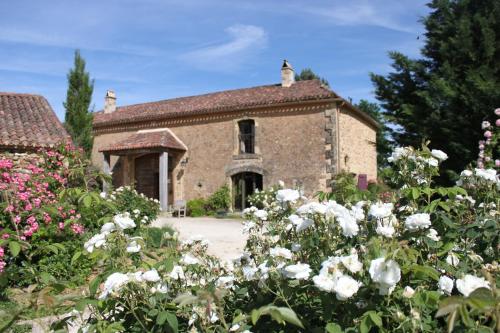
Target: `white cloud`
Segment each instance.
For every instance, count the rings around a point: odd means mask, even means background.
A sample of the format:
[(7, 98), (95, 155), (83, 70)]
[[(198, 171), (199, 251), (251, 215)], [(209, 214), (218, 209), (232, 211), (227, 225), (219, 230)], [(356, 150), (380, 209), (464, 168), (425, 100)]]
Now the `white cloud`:
[(227, 71), (236, 69), (246, 62), (250, 56), (266, 47), (267, 43), (267, 33), (263, 28), (251, 25), (234, 25), (224, 30), (230, 37), (229, 41), (221, 44), (203, 47), (197, 49), (193, 51), (188, 52), (181, 55), (181, 59), (198, 68), (213, 71)]

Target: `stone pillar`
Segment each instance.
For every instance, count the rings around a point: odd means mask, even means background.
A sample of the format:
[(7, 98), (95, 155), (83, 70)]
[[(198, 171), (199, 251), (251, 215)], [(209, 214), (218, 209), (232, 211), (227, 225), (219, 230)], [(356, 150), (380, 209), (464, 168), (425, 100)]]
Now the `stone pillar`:
[(159, 164), (159, 186), (160, 206), (162, 211), (167, 211), (168, 207), (168, 153), (163, 151), (160, 155)]
[[(110, 162), (110, 154), (106, 153), (103, 153), (103, 159), (102, 172), (106, 175), (110, 176), (111, 175)], [(108, 193), (112, 185), (107, 182), (105, 180), (103, 183), (103, 191), (106, 193)]]

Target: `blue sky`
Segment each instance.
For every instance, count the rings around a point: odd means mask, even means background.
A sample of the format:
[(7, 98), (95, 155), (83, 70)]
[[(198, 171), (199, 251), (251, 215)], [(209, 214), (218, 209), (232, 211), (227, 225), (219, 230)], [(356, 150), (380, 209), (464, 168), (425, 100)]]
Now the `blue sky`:
[(280, 67), (283, 59), (288, 59), (296, 70), (309, 67), (329, 81), (332, 89), (346, 98), (350, 97), (355, 102), (362, 98), (373, 100), (373, 87), (368, 77), (369, 72), (386, 73), (391, 69), (387, 51), (396, 50), (417, 58), (423, 41), (423, 28), (419, 20), (429, 12), (424, 0), (406, 0), (297, 1), (293, 0), (268, 1), (250, 0), (49, 0), (0, 1), (0, 91), (35, 93), (46, 96), (60, 118), (64, 118), (63, 104), (67, 87), (66, 74), (72, 65), (74, 49), (79, 48), (87, 63), (87, 68), (95, 80), (93, 103), (95, 111), (102, 109), (105, 90), (110, 89), (116, 90), (118, 106), (229, 89), (276, 83), (280, 81)]

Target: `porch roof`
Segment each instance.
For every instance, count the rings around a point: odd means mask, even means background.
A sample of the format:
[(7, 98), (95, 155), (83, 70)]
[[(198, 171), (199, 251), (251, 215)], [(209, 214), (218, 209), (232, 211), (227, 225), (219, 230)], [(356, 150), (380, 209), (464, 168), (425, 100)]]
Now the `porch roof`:
[(123, 153), (129, 151), (133, 151), (149, 149), (174, 149), (183, 151), (187, 150), (187, 146), (168, 129), (166, 129), (159, 131), (156, 130), (152, 131), (140, 131), (132, 135), (121, 141), (99, 149), (99, 152), (108, 153)]

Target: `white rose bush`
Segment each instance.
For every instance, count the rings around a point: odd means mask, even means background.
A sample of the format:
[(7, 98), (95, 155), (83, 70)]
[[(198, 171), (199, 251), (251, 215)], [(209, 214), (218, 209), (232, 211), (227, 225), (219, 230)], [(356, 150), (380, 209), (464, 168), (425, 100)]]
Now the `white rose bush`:
[(86, 332), (392, 332), (500, 332), (499, 252), (500, 184), (497, 166), (479, 166), (463, 171), (455, 187), (436, 186), (433, 179), (439, 175), (439, 166), (447, 157), (446, 152), (421, 148), (397, 148), (389, 160), (393, 167), (392, 184), (398, 187), (389, 195), (373, 196), (362, 201), (317, 199), (304, 197), (300, 190), (284, 188), (282, 184), (255, 194), (250, 200), (252, 206), (244, 210), (244, 231), (249, 235), (244, 252), (232, 261), (222, 262), (207, 254), (208, 242), (197, 235), (178, 243), (175, 235), (166, 232), (162, 248), (150, 249), (146, 241), (126, 234), (134, 221), (127, 215), (116, 216), (85, 244), (85, 248), (78, 260), (91, 256), (100, 258), (97, 276), (91, 282), (87, 298), (78, 301), (77, 311), (89, 310), (91, 314), (84, 328)]

